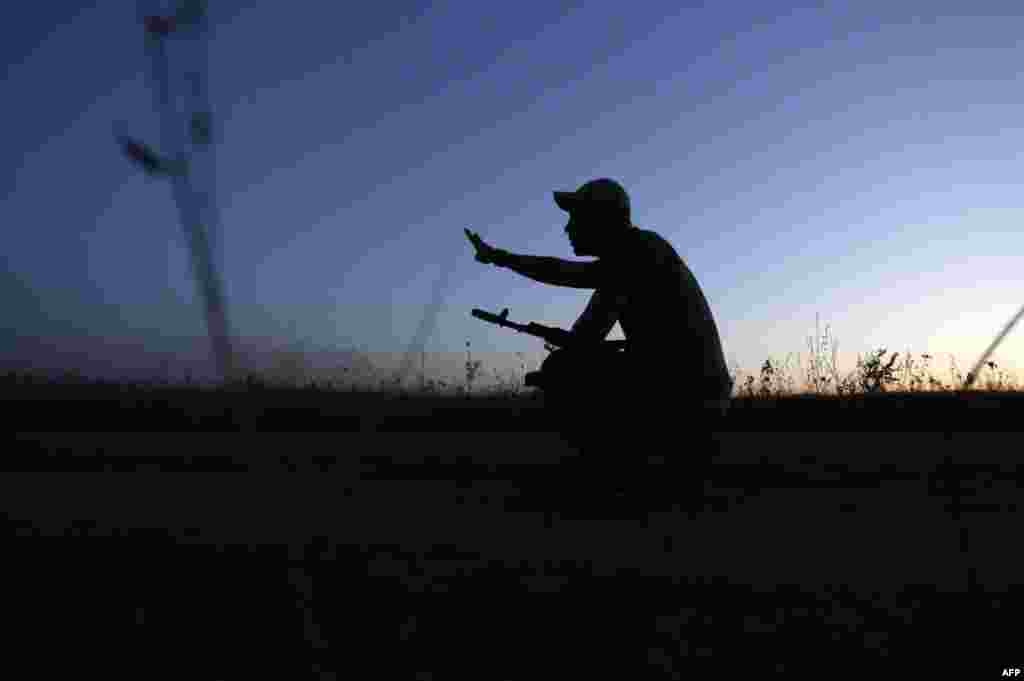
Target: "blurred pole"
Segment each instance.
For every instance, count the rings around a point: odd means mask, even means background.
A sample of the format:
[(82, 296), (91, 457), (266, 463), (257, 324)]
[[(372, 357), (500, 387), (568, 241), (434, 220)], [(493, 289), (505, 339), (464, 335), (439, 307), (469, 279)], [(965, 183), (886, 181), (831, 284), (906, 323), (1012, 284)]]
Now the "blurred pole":
[(198, 291), (203, 300), (207, 328), (215, 361), (222, 381), (231, 381), (235, 376), (235, 364), (222, 281), (215, 265), (207, 225), (202, 222), (202, 210), (192, 182), (183, 128), (171, 100), (169, 67), (165, 39), (169, 31), (157, 33), (150, 31), (154, 53), (153, 66), (157, 89), (157, 102), (161, 125), (161, 144), (166, 154), (172, 157), (179, 171), (171, 174), (172, 191), (189, 248)]
[[(399, 367), (391, 379), (397, 386), (402, 384), (413, 366), (415, 354), (424, 352), (424, 348), (436, 329), (437, 316), (444, 302), (448, 289), (453, 267), (445, 267), (442, 263), (438, 279), (435, 284), (431, 300), (425, 308), (424, 313), (407, 349)], [(421, 368), (423, 363), (421, 358)]]
[(1024, 314), (1024, 307), (1022, 307), (1013, 318), (1009, 321), (982, 355), (973, 368), (968, 374), (964, 385), (964, 389), (968, 389), (974, 382), (977, 378), (978, 373), (986, 361), (1010, 331), (1020, 320)]

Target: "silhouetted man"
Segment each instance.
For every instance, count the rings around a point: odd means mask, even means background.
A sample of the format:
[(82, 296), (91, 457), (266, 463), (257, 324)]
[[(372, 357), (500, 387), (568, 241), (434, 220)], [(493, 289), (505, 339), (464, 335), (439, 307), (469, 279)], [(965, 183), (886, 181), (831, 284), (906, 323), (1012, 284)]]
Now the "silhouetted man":
[[(518, 255), (487, 245), (476, 233), (466, 230), (478, 261), (504, 267), (542, 283), (595, 290), (584, 312), (572, 326), (571, 335), (582, 342), (580, 349), (565, 348), (555, 351), (543, 362), (544, 391), (582, 399), (598, 396), (592, 390), (626, 400), (656, 398), (649, 406), (659, 407), (661, 401), (701, 403), (722, 414), (727, 407), (733, 384), (727, 368), (717, 327), (708, 303), (694, 275), (669, 243), (658, 234), (632, 225), (629, 196), (620, 184), (604, 177), (587, 182), (574, 192), (553, 191), (555, 203), (570, 214), (565, 230), (576, 256), (597, 256), (595, 261), (581, 262), (541, 256)], [(601, 349), (601, 342), (618, 320), (627, 340), (623, 354)]]
[[(608, 472), (615, 487), (630, 489), (632, 479), (620, 465), (623, 450), (639, 455), (627, 458), (635, 463), (658, 462), (703, 467), (718, 450), (713, 422), (726, 414), (733, 385), (727, 368), (717, 327), (708, 303), (693, 274), (671, 245), (658, 234), (632, 225), (629, 196), (620, 184), (608, 178), (589, 181), (574, 192), (554, 191), (555, 204), (570, 214), (565, 230), (576, 256), (597, 256), (596, 261), (580, 262), (542, 256), (519, 255), (489, 246), (475, 232), (464, 230), (476, 250), (477, 261), (511, 269), (540, 283), (595, 290), (570, 332), (573, 342), (551, 353), (542, 363), (539, 382), (546, 400), (563, 419), (563, 434), (587, 453), (611, 452), (617, 455)], [(674, 475), (665, 473), (653, 481), (646, 473), (641, 496), (672, 500), (691, 495), (678, 493), (684, 484), (700, 498), (701, 475)], [(601, 342), (618, 321), (626, 337), (625, 351), (611, 350)], [(655, 492), (664, 486), (667, 496)]]

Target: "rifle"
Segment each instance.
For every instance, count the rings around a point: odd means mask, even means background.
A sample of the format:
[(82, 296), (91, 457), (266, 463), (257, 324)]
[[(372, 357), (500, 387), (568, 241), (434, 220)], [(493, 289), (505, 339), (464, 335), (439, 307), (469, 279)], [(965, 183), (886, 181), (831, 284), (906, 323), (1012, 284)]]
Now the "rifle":
[(532, 322), (525, 324), (518, 324), (507, 319), (508, 308), (504, 308), (500, 316), (480, 309), (474, 308), (471, 313), (474, 317), (506, 328), (510, 328), (543, 339), (547, 344), (562, 348), (576, 348), (590, 346), (599, 346), (615, 349), (624, 349), (627, 342), (622, 340), (600, 341), (581, 341), (565, 330)]

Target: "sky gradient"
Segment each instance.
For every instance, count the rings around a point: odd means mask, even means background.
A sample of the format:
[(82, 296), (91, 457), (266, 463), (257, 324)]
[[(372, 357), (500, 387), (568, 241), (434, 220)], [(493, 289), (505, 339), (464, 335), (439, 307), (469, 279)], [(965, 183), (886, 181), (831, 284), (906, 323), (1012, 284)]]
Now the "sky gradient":
[[(634, 223), (667, 238), (694, 272), (711, 305), (731, 370), (755, 374), (766, 359), (806, 363), (817, 316), (837, 342), (843, 372), (872, 349), (933, 354), (933, 374), (949, 382), (950, 354), (964, 374), (1024, 301), (1020, 272), (1024, 195), (1021, 188), (1024, 108), (1019, 80), (1024, 12), (1013, 2), (952, 2), (716, 3), (683, 9), (671, 2), (371, 3), (352, 12), (336, 2), (248, 3), (212, 0), (209, 78), (217, 145), (216, 181), (222, 222), (219, 253), (233, 327), (247, 346), (364, 350), (381, 366), (397, 366), (440, 282), (446, 282), (442, 304), (426, 348), (428, 374), (462, 376), (467, 343), (489, 371), (533, 370), (546, 354), (539, 340), (475, 320), (469, 310), (510, 308), (509, 318), (568, 328), (585, 307), (590, 291), (549, 287), (476, 261), (462, 228), (474, 229), (491, 245), (518, 253), (574, 258), (551, 194), (604, 175), (619, 180), (631, 194)], [(82, 356), (110, 367), (148, 363), (155, 352), (176, 367), (207, 355), (203, 317), (168, 182), (146, 177), (118, 152), (110, 128), (119, 121), (145, 140), (159, 133), (134, 1), (25, 4), (0, 41), (5, 109), (0, 180), (0, 290), (7, 313), (0, 329), (0, 351), (9, 365), (43, 355), (74, 365)], [(1013, 331), (992, 358), (1015, 373), (1024, 366), (1024, 331)]]

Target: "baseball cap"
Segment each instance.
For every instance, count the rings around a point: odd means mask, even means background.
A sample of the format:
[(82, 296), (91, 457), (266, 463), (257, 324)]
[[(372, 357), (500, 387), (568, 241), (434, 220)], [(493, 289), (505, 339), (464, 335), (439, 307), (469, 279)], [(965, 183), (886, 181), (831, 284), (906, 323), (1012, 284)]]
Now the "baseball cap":
[(563, 210), (569, 212), (583, 205), (597, 206), (618, 212), (628, 219), (630, 215), (630, 203), (628, 195), (624, 188), (616, 181), (608, 178), (600, 178), (586, 182), (575, 191), (553, 191), (555, 203)]

